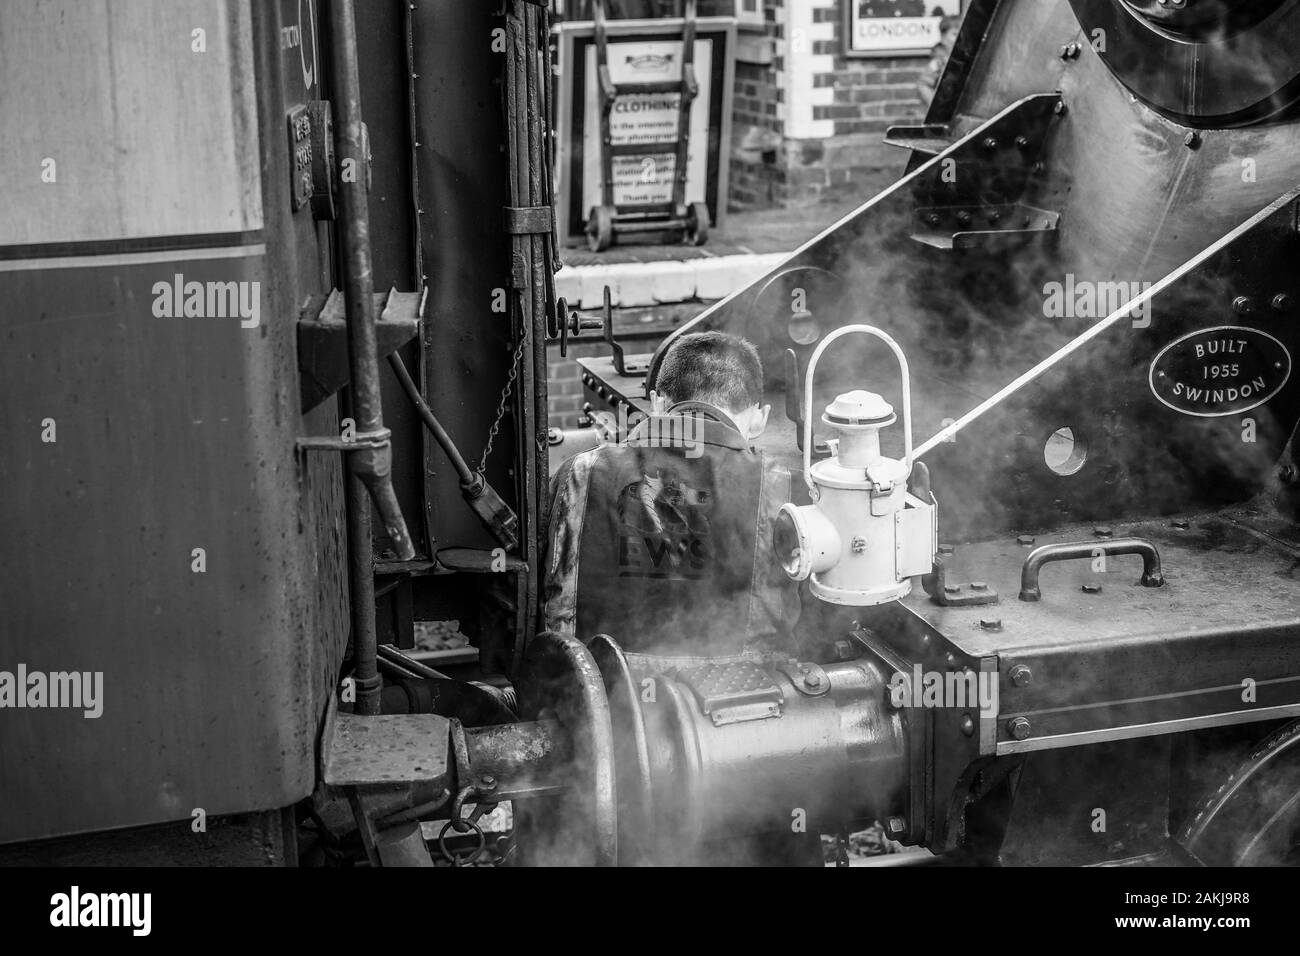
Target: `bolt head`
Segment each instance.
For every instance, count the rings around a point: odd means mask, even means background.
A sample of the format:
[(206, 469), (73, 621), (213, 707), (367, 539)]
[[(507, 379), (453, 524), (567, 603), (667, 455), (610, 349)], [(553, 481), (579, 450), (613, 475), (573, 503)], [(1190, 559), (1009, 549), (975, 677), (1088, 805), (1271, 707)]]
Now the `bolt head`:
[(1200, 134), (1193, 130), (1186, 133), (1183, 140), (1185, 146), (1189, 148), (1194, 149), (1200, 144)]
[(1032, 670), (1027, 666), (1022, 664), (1013, 666), (1009, 672), (1009, 676), (1014, 686), (1021, 687), (1027, 686), (1031, 683), (1032, 677)]
[(1108, 526), (1098, 526), (1093, 529), (1094, 535), (1100, 537), (1110, 537), (1114, 534), (1112, 528)]
[(489, 774), (485, 774), (479, 777), (479, 784), (481, 788), (492, 789), (496, 787), (497, 781), (493, 775)]
[(805, 686), (810, 689), (815, 689), (820, 688), (823, 682), (822, 676), (818, 673), (814, 672), (810, 672), (804, 676), (803, 681)]
[(967, 713), (962, 716), (959, 726), (963, 734), (968, 737), (974, 734), (975, 724), (971, 715)]
[(853, 644), (847, 640), (842, 639), (836, 641), (834, 646), (835, 648), (837, 659), (843, 661), (852, 659), (854, 655)]
[(906, 832), (907, 826), (905, 818), (898, 816), (893, 816), (888, 819), (886, 826), (888, 834), (892, 837), (896, 837)]
[(1009, 731), (1014, 739), (1023, 741), (1031, 735), (1031, 727), (1029, 721), (1023, 717), (1017, 717), (1010, 721), (1008, 725)]
[(1272, 298), (1271, 305), (1274, 310), (1281, 311), (1285, 311), (1289, 310), (1292, 304), (1292, 297), (1287, 293), (1279, 293)]
[(1086, 583), (1081, 586), (1081, 589), (1084, 593), (1093, 594), (1101, 593), (1102, 589), (1102, 585), (1097, 583)]
[(850, 543), (850, 548), (853, 554), (858, 555), (865, 553), (867, 546), (867, 542), (865, 538), (861, 536), (855, 536)]
[(1254, 310), (1254, 302), (1249, 296), (1239, 296), (1233, 299), (1232, 307), (1237, 314), (1244, 315), (1251, 314)]
[(1017, 537), (1017, 543), (1023, 546), (1030, 546), (1034, 544), (1036, 539), (1033, 535), (1021, 535)]
[(970, 586), (972, 590), (981, 591), (988, 591), (988, 584), (983, 581), (971, 581)]
[(997, 139), (994, 137), (988, 137), (984, 139), (983, 144), (984, 148), (990, 151), (996, 150), (999, 144)]
[(960, 592), (961, 588), (957, 585), (945, 585), (944, 588), (945, 593), (950, 594), (956, 594)]
[(1002, 623), (1001, 619), (993, 618), (981, 618), (979, 624), (983, 630), (997, 631), (1002, 629)]

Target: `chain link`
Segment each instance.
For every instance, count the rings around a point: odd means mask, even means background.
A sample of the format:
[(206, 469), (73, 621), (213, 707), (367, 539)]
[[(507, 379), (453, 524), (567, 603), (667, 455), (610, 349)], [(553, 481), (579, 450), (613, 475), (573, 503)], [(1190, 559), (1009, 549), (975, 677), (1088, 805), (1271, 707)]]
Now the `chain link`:
[(486, 846), (486, 837), (482, 829), (474, 821), (466, 821), (466, 832), (471, 832), (475, 834), (476, 840), (475, 844), (467, 850), (455, 851), (448, 847), (447, 842), (448, 831), (454, 828), (455, 821), (448, 821), (441, 829), (437, 841), (439, 849), (445, 860), (453, 866), (472, 866), (479, 858)]
[(493, 422), (489, 430), (486, 443), (477, 470), (479, 474), (483, 474), (502, 421), (506, 413), (507, 404), (511, 396), (514, 384), (518, 376), (522, 356), (529, 343), (531, 330), (526, 322), (524, 326), (523, 334), (514, 351), (506, 383), (501, 393)]

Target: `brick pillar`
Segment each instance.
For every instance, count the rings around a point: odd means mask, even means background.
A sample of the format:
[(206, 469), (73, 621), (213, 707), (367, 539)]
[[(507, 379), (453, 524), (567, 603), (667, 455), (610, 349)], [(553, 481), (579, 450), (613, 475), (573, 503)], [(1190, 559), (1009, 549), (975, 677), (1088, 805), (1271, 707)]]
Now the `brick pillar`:
[(926, 109), (918, 82), (929, 65), (929, 57), (868, 58), (846, 57), (843, 52), (843, 4), (854, 0), (764, 0), (773, 53), (770, 64), (738, 63), (734, 111), (730, 201), (733, 209), (770, 207), (850, 196), (866, 200), (897, 178), (905, 161), (904, 152), (883, 145), (884, 132), (894, 124), (920, 122)]
[(783, 27), (777, 41), (779, 87), (783, 94), (783, 101), (777, 105), (777, 116), (784, 121), (785, 136), (792, 140), (824, 139), (835, 134), (833, 120), (816, 116), (818, 106), (831, 106), (834, 101), (834, 89), (817, 83), (817, 78), (831, 74), (835, 71), (835, 57), (832, 51), (836, 40), (836, 19), (839, 9), (837, 0), (793, 0), (777, 4), (775, 21)]

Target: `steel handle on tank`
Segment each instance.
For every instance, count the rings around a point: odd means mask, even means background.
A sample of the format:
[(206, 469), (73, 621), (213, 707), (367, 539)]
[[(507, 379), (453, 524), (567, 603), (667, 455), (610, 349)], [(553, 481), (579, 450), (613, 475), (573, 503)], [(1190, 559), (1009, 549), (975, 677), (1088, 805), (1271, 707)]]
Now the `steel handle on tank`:
[(1161, 587), (1164, 583), (1159, 553), (1154, 544), (1148, 540), (1139, 538), (1121, 538), (1102, 543), (1094, 542), (1061, 543), (1041, 546), (1032, 551), (1027, 557), (1022, 568), (1019, 600), (1029, 602), (1035, 602), (1041, 599), (1039, 580), (1040, 571), (1045, 564), (1058, 561), (1093, 558), (1099, 549), (1105, 556), (1131, 554), (1141, 555), (1143, 562), (1143, 572), (1139, 583), (1144, 587)]
[(812, 424), (813, 418), (812, 406), (814, 373), (816, 365), (827, 346), (832, 342), (845, 335), (856, 333), (868, 334), (880, 339), (890, 347), (898, 361), (901, 373), (906, 472), (910, 477), (913, 461), (910, 380), (909, 369), (906, 358), (901, 348), (893, 338), (878, 328), (863, 324), (853, 324), (839, 328), (825, 336), (814, 351), (810, 359), (806, 375), (804, 401), (803, 446), (803, 467), (804, 479), (810, 490), (814, 487), (811, 477)]

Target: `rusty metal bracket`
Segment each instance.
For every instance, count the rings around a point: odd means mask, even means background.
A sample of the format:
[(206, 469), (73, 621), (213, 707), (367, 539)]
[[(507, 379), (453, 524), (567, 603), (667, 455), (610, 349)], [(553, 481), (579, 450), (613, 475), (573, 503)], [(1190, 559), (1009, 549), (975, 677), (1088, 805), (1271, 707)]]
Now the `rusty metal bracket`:
[(341, 436), (308, 436), (297, 439), (295, 446), (298, 451), (323, 451), (350, 452), (365, 448), (380, 449), (389, 447), (391, 442), (391, 430), (383, 428), (372, 432), (356, 433), (353, 438), (346, 439)]
[(948, 607), (974, 606), (996, 604), (1000, 599), (998, 591), (980, 582), (972, 582), (962, 585), (948, 583), (946, 579), (946, 569), (941, 557), (935, 556), (932, 573), (922, 576), (922, 587), (933, 603), (939, 606)]
[(624, 377), (646, 376), (649, 369), (649, 356), (640, 361), (630, 361), (625, 357), (622, 345), (615, 339), (612, 311), (612, 295), (610, 287), (606, 285), (603, 291), (603, 333), (605, 341), (610, 347), (616, 373)]
[[(496, 777), (486, 773), (473, 782), (462, 787), (456, 794), (451, 804), (449, 826), (460, 834), (468, 833), (471, 829), (484, 814), (495, 808), (499, 800), (495, 796), (497, 789)], [(475, 809), (467, 818), (463, 816), (464, 804), (470, 801), (474, 801)]]
[(504, 231), (510, 235), (544, 235), (552, 232), (554, 220), (552, 206), (545, 206), (503, 207)]
[[(297, 326), (300, 396), (304, 412), (314, 408), (350, 382), (347, 326), (344, 294), (335, 288), (328, 295), (311, 297), (303, 308)], [(375, 293), (376, 331), (379, 358), (385, 357), (416, 337), (426, 304), (427, 291), (404, 293), (393, 289), (383, 293)]]

